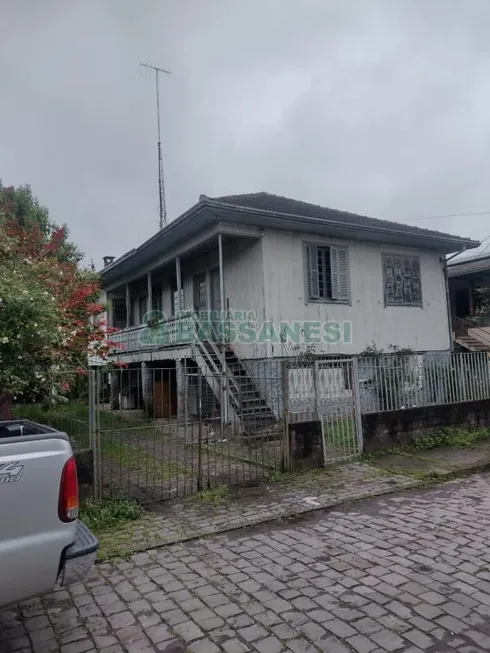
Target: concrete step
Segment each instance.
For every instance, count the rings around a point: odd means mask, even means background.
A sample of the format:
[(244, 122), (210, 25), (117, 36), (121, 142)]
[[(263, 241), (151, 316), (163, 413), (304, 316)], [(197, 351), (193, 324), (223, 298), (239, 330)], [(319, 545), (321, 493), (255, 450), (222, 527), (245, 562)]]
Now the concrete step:
[(471, 351), (477, 351), (490, 352), (490, 346), (486, 345), (480, 341), (474, 338), (467, 336), (455, 337), (455, 342), (465, 348)]

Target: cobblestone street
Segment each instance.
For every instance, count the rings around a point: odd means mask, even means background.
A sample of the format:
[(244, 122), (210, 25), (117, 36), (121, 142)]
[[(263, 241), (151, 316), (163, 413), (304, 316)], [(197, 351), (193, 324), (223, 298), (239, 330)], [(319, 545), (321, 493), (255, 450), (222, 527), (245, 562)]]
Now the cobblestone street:
[(85, 653), (147, 653), (164, 650), (172, 640), (181, 639), (194, 653), (278, 653), (282, 651), (297, 653), (394, 653), (482, 653), (490, 650), (490, 505), (489, 474), (446, 484), (430, 490), (353, 504), (335, 512), (314, 514), (294, 524), (281, 524), (176, 545), (135, 555), (131, 560), (114, 565), (98, 565), (84, 586), (80, 585), (0, 614), (0, 653)]

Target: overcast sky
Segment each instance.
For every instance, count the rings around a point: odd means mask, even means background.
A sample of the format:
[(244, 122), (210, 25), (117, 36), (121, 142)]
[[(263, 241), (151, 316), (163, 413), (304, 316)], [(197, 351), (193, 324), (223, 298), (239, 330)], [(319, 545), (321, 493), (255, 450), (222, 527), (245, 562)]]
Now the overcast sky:
[(490, 233), (490, 216), (417, 221), (419, 217), (490, 210), (490, 2), (486, 0), (129, 0), (0, 0), (0, 177), (5, 185), (29, 183), (54, 220), (68, 223), (73, 238), (99, 268), (104, 254), (119, 256), (154, 233), (158, 227), (155, 90), (153, 76), (139, 68), (139, 62), (151, 62), (174, 73), (162, 80), (162, 135), (169, 219), (173, 219), (197, 201), (200, 192), (211, 196), (264, 190), (328, 206), (482, 239)]

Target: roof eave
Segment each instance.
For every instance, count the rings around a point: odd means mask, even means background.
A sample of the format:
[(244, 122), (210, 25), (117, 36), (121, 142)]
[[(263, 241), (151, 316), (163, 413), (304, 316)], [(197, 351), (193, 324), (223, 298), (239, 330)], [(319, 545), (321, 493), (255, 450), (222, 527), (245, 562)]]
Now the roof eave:
[(138, 254), (144, 255), (144, 250), (149, 248), (151, 244), (160, 239), (165, 238), (175, 232), (175, 230), (182, 226), (205, 206), (205, 202), (200, 200), (177, 218), (161, 230), (157, 232), (138, 247), (131, 250), (123, 255), (101, 270), (99, 274), (103, 283), (107, 276), (111, 276), (118, 268), (129, 261)]
[(428, 239), (432, 242), (431, 248), (443, 253), (450, 253), (478, 247), (480, 242), (447, 234), (436, 235), (432, 234), (407, 232), (391, 229), (385, 226), (376, 227), (371, 225), (350, 224), (343, 221), (338, 221), (321, 218), (306, 217), (298, 214), (292, 214), (247, 207), (206, 199), (205, 203), (216, 210), (226, 209), (243, 214), (262, 216), (279, 219), (289, 223), (299, 222), (323, 227), (328, 226), (359, 233), (380, 234), (378, 235), (389, 234), (396, 238), (409, 240)]
[[(154, 243), (161, 239), (169, 238), (185, 226), (187, 222), (206, 208), (212, 209), (217, 220), (220, 213), (230, 211), (243, 219), (245, 217), (268, 218), (277, 228), (290, 229), (297, 225), (308, 225), (322, 230), (329, 227), (350, 234), (354, 237), (360, 234), (370, 235), (372, 241), (374, 236), (379, 236), (380, 242), (389, 242), (387, 235), (394, 241), (398, 240), (417, 246), (435, 250), (441, 253), (452, 253), (478, 247), (480, 243), (455, 236), (407, 232), (391, 229), (385, 226), (362, 225), (321, 218), (308, 217), (298, 214), (292, 214), (241, 206), (213, 200), (202, 195), (200, 200), (168, 225), (138, 247), (127, 252), (99, 272), (103, 285), (127, 274), (131, 271), (135, 261), (139, 258), (143, 259), (151, 257), (149, 250)], [(229, 215), (222, 217), (231, 221)]]

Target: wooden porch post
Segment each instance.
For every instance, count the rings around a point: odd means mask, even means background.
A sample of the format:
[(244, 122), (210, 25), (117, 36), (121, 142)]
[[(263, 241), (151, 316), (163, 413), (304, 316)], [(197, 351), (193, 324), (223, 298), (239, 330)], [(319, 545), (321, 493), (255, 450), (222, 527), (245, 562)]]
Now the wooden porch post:
[(148, 298), (147, 301), (147, 314), (151, 314), (153, 306), (152, 297), (152, 273), (153, 272), (149, 271), (147, 277), (148, 290), (147, 293)]
[[(222, 341), (225, 345), (225, 320), (224, 316), (225, 304), (224, 273), (223, 256), (222, 235), (220, 232), (218, 236), (219, 272), (220, 282), (220, 296), (221, 314), (220, 318), (221, 324)], [(225, 351), (221, 351), (222, 367), (222, 391), (223, 401), (222, 420), (226, 425), (228, 422), (228, 382), (226, 374), (226, 366)]]
[(130, 289), (129, 284), (126, 284), (126, 327), (127, 329), (130, 325), (130, 318), (131, 304)]
[(174, 311), (182, 311), (184, 307), (180, 305), (181, 303), (181, 293), (182, 285), (181, 272), (181, 268), (180, 257), (176, 257), (176, 268), (177, 290), (177, 298), (178, 296), (177, 304)]
[(225, 317), (224, 319), (225, 303), (224, 273), (223, 256), (222, 238), (222, 234), (220, 232), (218, 235), (219, 263), (220, 290), (221, 319), (222, 332), (224, 335)]

